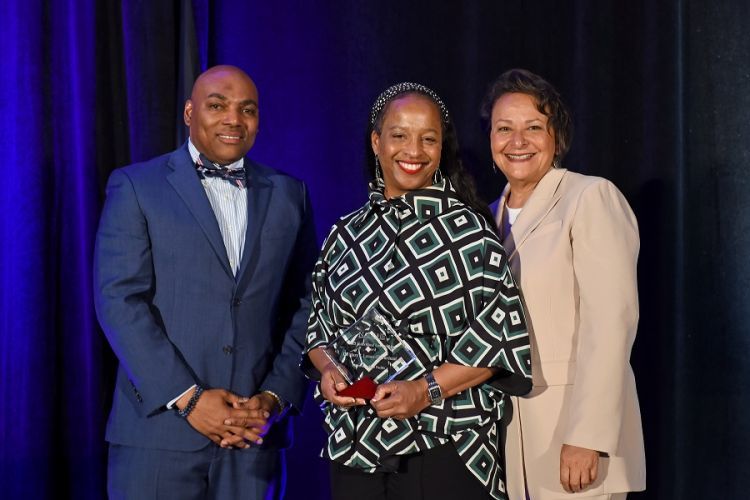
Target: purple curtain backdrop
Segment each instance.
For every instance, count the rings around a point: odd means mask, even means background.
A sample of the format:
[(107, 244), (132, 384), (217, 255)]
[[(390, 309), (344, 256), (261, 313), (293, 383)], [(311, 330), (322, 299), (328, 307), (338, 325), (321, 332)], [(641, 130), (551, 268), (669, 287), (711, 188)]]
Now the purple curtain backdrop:
[(0, 472), (3, 498), (55, 498), (61, 495), (76, 498), (99, 498), (104, 482), (102, 458), (103, 407), (101, 380), (102, 341), (93, 312), (91, 282), (91, 259), (99, 202), (94, 140), (95, 76), (94, 1), (3, 2), (1, 16), (4, 33), (0, 40), (3, 67), (0, 82), (0, 146), (4, 154), (6, 175), (0, 204), (2, 232), (0, 306), (3, 312), (0, 366), (2, 370)]

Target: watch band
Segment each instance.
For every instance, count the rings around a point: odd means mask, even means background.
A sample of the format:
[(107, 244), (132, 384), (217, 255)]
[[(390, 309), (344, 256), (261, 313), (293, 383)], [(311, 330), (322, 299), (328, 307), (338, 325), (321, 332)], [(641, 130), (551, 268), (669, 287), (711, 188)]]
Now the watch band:
[(279, 415), (283, 415), (288, 406), (288, 405), (279, 395), (272, 391), (268, 390), (264, 390), (260, 392), (270, 395), (275, 401), (277, 405), (279, 411)]
[(431, 405), (440, 404), (443, 400), (443, 396), (442, 391), (439, 385), (436, 381), (432, 373), (427, 373), (424, 377), (427, 382), (428, 386), (428, 397), (430, 401)]

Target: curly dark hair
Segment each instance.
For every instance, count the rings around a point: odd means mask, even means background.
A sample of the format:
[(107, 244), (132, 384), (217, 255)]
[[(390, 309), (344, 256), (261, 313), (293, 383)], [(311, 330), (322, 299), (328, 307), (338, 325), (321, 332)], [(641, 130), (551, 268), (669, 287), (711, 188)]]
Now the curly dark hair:
[(560, 162), (570, 149), (573, 135), (573, 125), (570, 113), (557, 90), (548, 82), (538, 75), (524, 69), (511, 69), (500, 75), (490, 86), (483, 100), (480, 110), (480, 118), (484, 129), (489, 133), (492, 109), (498, 99), (508, 93), (521, 93), (529, 95), (536, 101), (538, 111), (548, 117), (548, 126), (554, 131), (556, 148), (555, 161)]
[(411, 94), (415, 94), (427, 97), (438, 109), (441, 119), (442, 136), (440, 170), (450, 181), (459, 199), (486, 219), (490, 226), (494, 227), (494, 221), (487, 204), (479, 198), (473, 177), (463, 166), (459, 153), (459, 146), (456, 130), (447, 113), (443, 113), (440, 106), (433, 96), (435, 92), (427, 93), (417, 88), (408, 90), (392, 95), (389, 99), (375, 115), (373, 120), (368, 121), (367, 133), (365, 138), (366, 164), (366, 173), (369, 181), (375, 181), (375, 157), (371, 145), (371, 135), (373, 131), (380, 135), (384, 117), (391, 103), (395, 100)]

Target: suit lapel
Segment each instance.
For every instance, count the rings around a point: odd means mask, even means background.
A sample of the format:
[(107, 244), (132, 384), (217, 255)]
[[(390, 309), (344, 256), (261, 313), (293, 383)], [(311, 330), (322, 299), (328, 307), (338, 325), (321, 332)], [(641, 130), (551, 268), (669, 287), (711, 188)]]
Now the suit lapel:
[(187, 148), (183, 147), (172, 154), (167, 165), (173, 170), (167, 176), (168, 181), (182, 199), (206, 236), (228, 275), (233, 276), (226, 251), (217, 220), (204, 189), (198, 178)]
[[(556, 205), (561, 196), (557, 189), (567, 170), (559, 168), (553, 168), (540, 180), (512, 226), (510, 234), (504, 236), (503, 245), (508, 255), (509, 260), (513, 258), (520, 247), (539, 225), (552, 208)], [(506, 185), (498, 206), (496, 221), (502, 221), (502, 212), (505, 208), (505, 200), (509, 192), (509, 185)]]
[(501, 196), (495, 203), (497, 205), (491, 205), (491, 209), (495, 217), (495, 221), (498, 232), (502, 239), (502, 244), (507, 254), (509, 255), (515, 250), (515, 244), (512, 233), (505, 234), (505, 228), (503, 223), (504, 213), (506, 209), (506, 200), (510, 190), (510, 185), (506, 184)]
[(260, 238), (260, 234), (265, 220), (273, 188), (272, 184), (249, 160), (245, 158), (245, 166), (247, 173), (247, 206), (248, 212), (246, 233), (242, 260), (237, 278), (238, 288), (244, 286), (247, 279), (252, 274), (249, 269), (254, 261), (253, 257)]

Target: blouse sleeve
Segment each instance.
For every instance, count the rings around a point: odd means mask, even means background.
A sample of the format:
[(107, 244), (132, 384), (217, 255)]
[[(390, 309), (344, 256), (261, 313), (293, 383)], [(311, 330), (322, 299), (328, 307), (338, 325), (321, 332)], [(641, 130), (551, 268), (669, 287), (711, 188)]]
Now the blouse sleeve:
[(313, 269), (312, 282), (311, 305), (302, 362), (300, 366), (307, 377), (318, 381), (320, 375), (310, 361), (307, 354), (313, 349), (326, 345), (333, 339), (334, 326), (329, 316), (324, 297), (324, 291), (328, 275), (329, 262), (339, 251), (336, 225), (334, 226), (325, 241), (320, 256)]
[(470, 282), (470, 292), (473, 298), (475, 315), (468, 328), (450, 342), (446, 362), (467, 366), (501, 368), (499, 372), (489, 383), (504, 392), (511, 394), (526, 394), (531, 388), (531, 366), (529, 340), (524, 309), (518, 289), (511, 274), (505, 253), (500, 243), (492, 237), (485, 236), (482, 247), (483, 265), (480, 278)]

